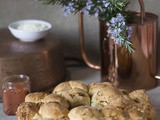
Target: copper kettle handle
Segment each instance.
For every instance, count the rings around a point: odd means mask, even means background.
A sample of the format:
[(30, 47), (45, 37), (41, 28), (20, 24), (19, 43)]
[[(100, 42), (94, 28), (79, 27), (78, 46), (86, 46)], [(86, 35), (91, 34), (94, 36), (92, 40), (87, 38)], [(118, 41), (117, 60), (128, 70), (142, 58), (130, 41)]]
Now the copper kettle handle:
[[(100, 70), (101, 68), (101, 66), (93, 64), (89, 59), (86, 54), (85, 49), (84, 39), (84, 35), (83, 20), (83, 13), (81, 12), (79, 12), (78, 15), (79, 28), (80, 40), (80, 48), (82, 57), (86, 64), (90, 67), (94, 69)], [(145, 12), (144, 1), (142, 0), (138, 0), (140, 5), (141, 11), (141, 19), (142, 25), (145, 17)]]
[(143, 0), (139, 0), (139, 2), (141, 10), (141, 23), (143, 24), (144, 23), (145, 15), (145, 10), (144, 1)]
[(87, 56), (85, 50), (84, 39), (84, 35), (83, 20), (83, 13), (81, 12), (79, 12), (78, 15), (79, 28), (79, 32), (80, 36), (79, 35), (80, 39), (80, 48), (82, 57), (86, 64), (91, 68), (99, 70), (101, 69), (101, 66), (95, 65), (91, 63)]

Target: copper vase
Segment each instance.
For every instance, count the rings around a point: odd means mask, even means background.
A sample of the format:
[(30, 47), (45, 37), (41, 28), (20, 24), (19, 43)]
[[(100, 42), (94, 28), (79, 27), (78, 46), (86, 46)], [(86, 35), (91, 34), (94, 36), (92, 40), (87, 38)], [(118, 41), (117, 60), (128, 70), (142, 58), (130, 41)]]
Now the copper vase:
[(81, 53), (84, 60), (88, 66), (92, 68), (101, 70), (101, 81), (105, 81), (113, 83), (113, 85), (117, 86), (117, 87), (126, 89), (130, 91), (137, 89), (149, 89), (154, 88), (157, 84), (157, 80), (156, 82), (155, 76), (157, 73), (157, 45), (158, 36), (157, 38), (158, 32), (158, 16), (154, 14), (150, 13), (146, 13), (144, 8), (144, 4), (143, 0), (139, 0), (139, 3), (141, 8), (141, 12), (135, 12), (135, 17), (132, 23), (127, 25), (132, 27), (132, 31), (133, 31), (131, 39), (135, 52), (131, 54), (126, 51), (124, 47), (121, 47), (113, 43), (107, 35), (107, 31), (106, 33), (107, 28), (106, 24), (102, 21), (100, 21), (100, 40), (101, 60), (101, 64), (100, 66), (92, 64), (86, 54), (84, 44), (83, 20), (83, 14), (79, 12), (79, 25), (80, 39), (80, 43)]

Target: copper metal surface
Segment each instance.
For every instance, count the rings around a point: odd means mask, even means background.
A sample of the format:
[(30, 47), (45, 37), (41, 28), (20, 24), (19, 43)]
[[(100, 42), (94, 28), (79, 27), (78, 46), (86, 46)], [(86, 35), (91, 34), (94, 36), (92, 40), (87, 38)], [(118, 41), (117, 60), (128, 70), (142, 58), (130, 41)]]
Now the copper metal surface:
[[(143, 0), (139, 0), (141, 11), (140, 13), (136, 12), (135, 13), (136, 17), (134, 19), (132, 23), (128, 24), (128, 26), (131, 26), (133, 31), (131, 39), (133, 46), (135, 50), (135, 53), (130, 54), (126, 52), (124, 47), (120, 47), (114, 44), (111, 39), (107, 37), (107, 33), (106, 32), (107, 28), (106, 24), (101, 21), (100, 22), (100, 40), (101, 60), (101, 66), (98, 66), (98, 69), (101, 69), (101, 80), (104, 81), (108, 81), (121, 88), (124, 88), (129, 90), (142, 89), (150, 89), (156, 86), (157, 84), (157, 80), (156, 82), (155, 76), (157, 73), (157, 53), (158, 37), (157, 39), (158, 31), (158, 16), (154, 14), (150, 13), (146, 13)], [(79, 16), (80, 39), (81, 51), (84, 60), (87, 64), (93, 68), (97, 67), (97, 65), (93, 65), (88, 59), (84, 49), (84, 41), (83, 24), (82, 13), (80, 13)]]
[(84, 38), (84, 33), (83, 28), (84, 30), (83, 25), (83, 13), (79, 12), (78, 15), (79, 27), (80, 41), (80, 46), (81, 54), (86, 64), (90, 67), (94, 69), (96, 69), (100, 70), (101, 68), (101, 66), (95, 65), (92, 63), (91, 62), (87, 56), (85, 51)]
[(141, 10), (141, 23), (143, 24), (145, 17), (145, 10), (144, 1), (143, 0), (139, 0), (139, 2)]

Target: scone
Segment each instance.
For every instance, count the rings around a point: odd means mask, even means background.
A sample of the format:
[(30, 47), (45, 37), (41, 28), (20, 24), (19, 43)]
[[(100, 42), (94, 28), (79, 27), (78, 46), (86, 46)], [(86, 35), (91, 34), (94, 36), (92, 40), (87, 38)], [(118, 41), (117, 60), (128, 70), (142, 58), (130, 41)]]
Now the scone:
[(68, 82), (63, 82), (56, 86), (53, 92), (54, 93), (58, 92), (59, 91), (66, 90), (75, 89), (73, 88), (78, 88), (85, 91), (86, 92), (88, 92), (88, 88), (83, 82), (77, 81), (66, 81)]
[(149, 98), (145, 91), (146, 90), (136, 90), (130, 93), (129, 94), (130, 97), (135, 103), (133, 107), (134, 109), (138, 109), (136, 110), (143, 112), (141, 113), (146, 113), (147, 118), (153, 120), (154, 120), (156, 115), (155, 110), (151, 103)]
[(140, 102), (138, 103), (150, 104), (150, 101), (148, 96), (145, 91), (146, 90), (136, 90), (130, 93), (129, 94), (130, 98), (134, 100)]
[(111, 106), (106, 106), (108, 107), (104, 107), (100, 110), (104, 117), (104, 120), (149, 120), (145, 113), (143, 113), (134, 108), (134, 109), (125, 110), (120, 108)]
[(39, 103), (43, 102), (41, 101), (45, 96), (49, 95), (47, 93), (43, 92), (34, 92), (36, 93), (31, 93), (26, 96), (25, 98), (25, 102), (30, 102)]
[(101, 108), (100, 111), (103, 115), (105, 120), (110, 119), (116, 119), (117, 120), (119, 116), (119, 115), (123, 114), (123, 110), (119, 108), (113, 106), (109, 106), (108, 104), (108, 106)]
[(125, 106), (127, 106), (131, 104), (132, 104), (132, 102), (130, 98), (126, 96), (124, 96), (124, 94), (116, 88), (112, 86), (106, 86), (108, 87), (103, 87), (105, 88), (101, 89), (92, 96), (91, 105), (91, 106), (95, 107), (100, 108), (110, 105), (114, 106), (115, 107), (125, 108)]
[(74, 108), (71, 110), (70, 111), (68, 115), (69, 119), (72, 120), (103, 120), (103, 116), (99, 110), (95, 108), (88, 106), (81, 106)]
[[(47, 118), (46, 119), (41, 117), (41, 115), (37, 114), (30, 120), (54, 120), (56, 119)], [(69, 120), (69, 118), (67, 117), (62, 117), (64, 118), (57, 119), (55, 120)]]
[(62, 96), (67, 100), (68, 100), (69, 103), (71, 108), (83, 105), (90, 105), (90, 97), (88, 93), (81, 89), (75, 88), (73, 89), (72, 89), (57, 91), (56, 94), (58, 94)]
[(36, 113), (31, 120), (45, 120), (38, 114), (40, 113)]
[(18, 119), (19, 120), (30, 120), (34, 117), (37, 112), (38, 114), (38, 111), (40, 107), (38, 104), (29, 102), (25, 102), (21, 104), (20, 104), (17, 109), (16, 115)]
[(90, 83), (88, 87), (89, 89), (89, 93), (92, 97), (93, 95), (94, 94), (99, 91), (100, 91), (104, 88), (110, 86), (112, 86), (112, 84), (108, 82), (103, 82), (99, 83)]
[(68, 102), (65, 98), (60, 95), (52, 93), (53, 94), (50, 94), (44, 97), (45, 98), (41, 100), (43, 104), (44, 103), (55, 102), (60, 104), (66, 108), (69, 108), (70, 107)]
[(48, 119), (59, 120), (63, 119), (62, 120), (67, 118), (69, 110), (65, 107), (61, 105), (58, 103), (46, 103), (42, 104), (38, 112), (40, 116), (44, 119)]
[[(153, 120), (153, 119), (149, 119), (146, 113), (144, 113), (135, 108), (131, 108), (133, 109), (130, 109), (126, 111), (125, 111), (128, 116), (129, 116), (129, 120)], [(154, 119), (154, 120), (155, 120), (156, 119)]]

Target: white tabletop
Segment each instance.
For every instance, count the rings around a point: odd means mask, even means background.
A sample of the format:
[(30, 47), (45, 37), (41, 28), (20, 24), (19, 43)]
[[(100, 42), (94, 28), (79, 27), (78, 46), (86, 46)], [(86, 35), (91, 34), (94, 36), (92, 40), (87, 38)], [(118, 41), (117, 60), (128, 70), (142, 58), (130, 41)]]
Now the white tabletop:
[[(94, 70), (89, 68), (85, 68), (84, 67), (80, 68), (77, 68), (79, 69), (75, 68), (69, 69), (70, 75), (70, 79), (73, 80), (80, 80), (86, 83), (87, 84), (91, 82), (99, 82), (100, 80), (100, 71)], [(150, 98), (152, 103), (156, 109), (157, 117), (157, 119), (155, 120), (160, 120), (160, 86), (157, 86), (157, 87), (151, 90), (147, 91), (147, 95), (148, 94)], [(3, 105), (4, 104), (0, 103), (0, 120), (17, 120), (16, 116), (8, 116), (3, 113)]]

